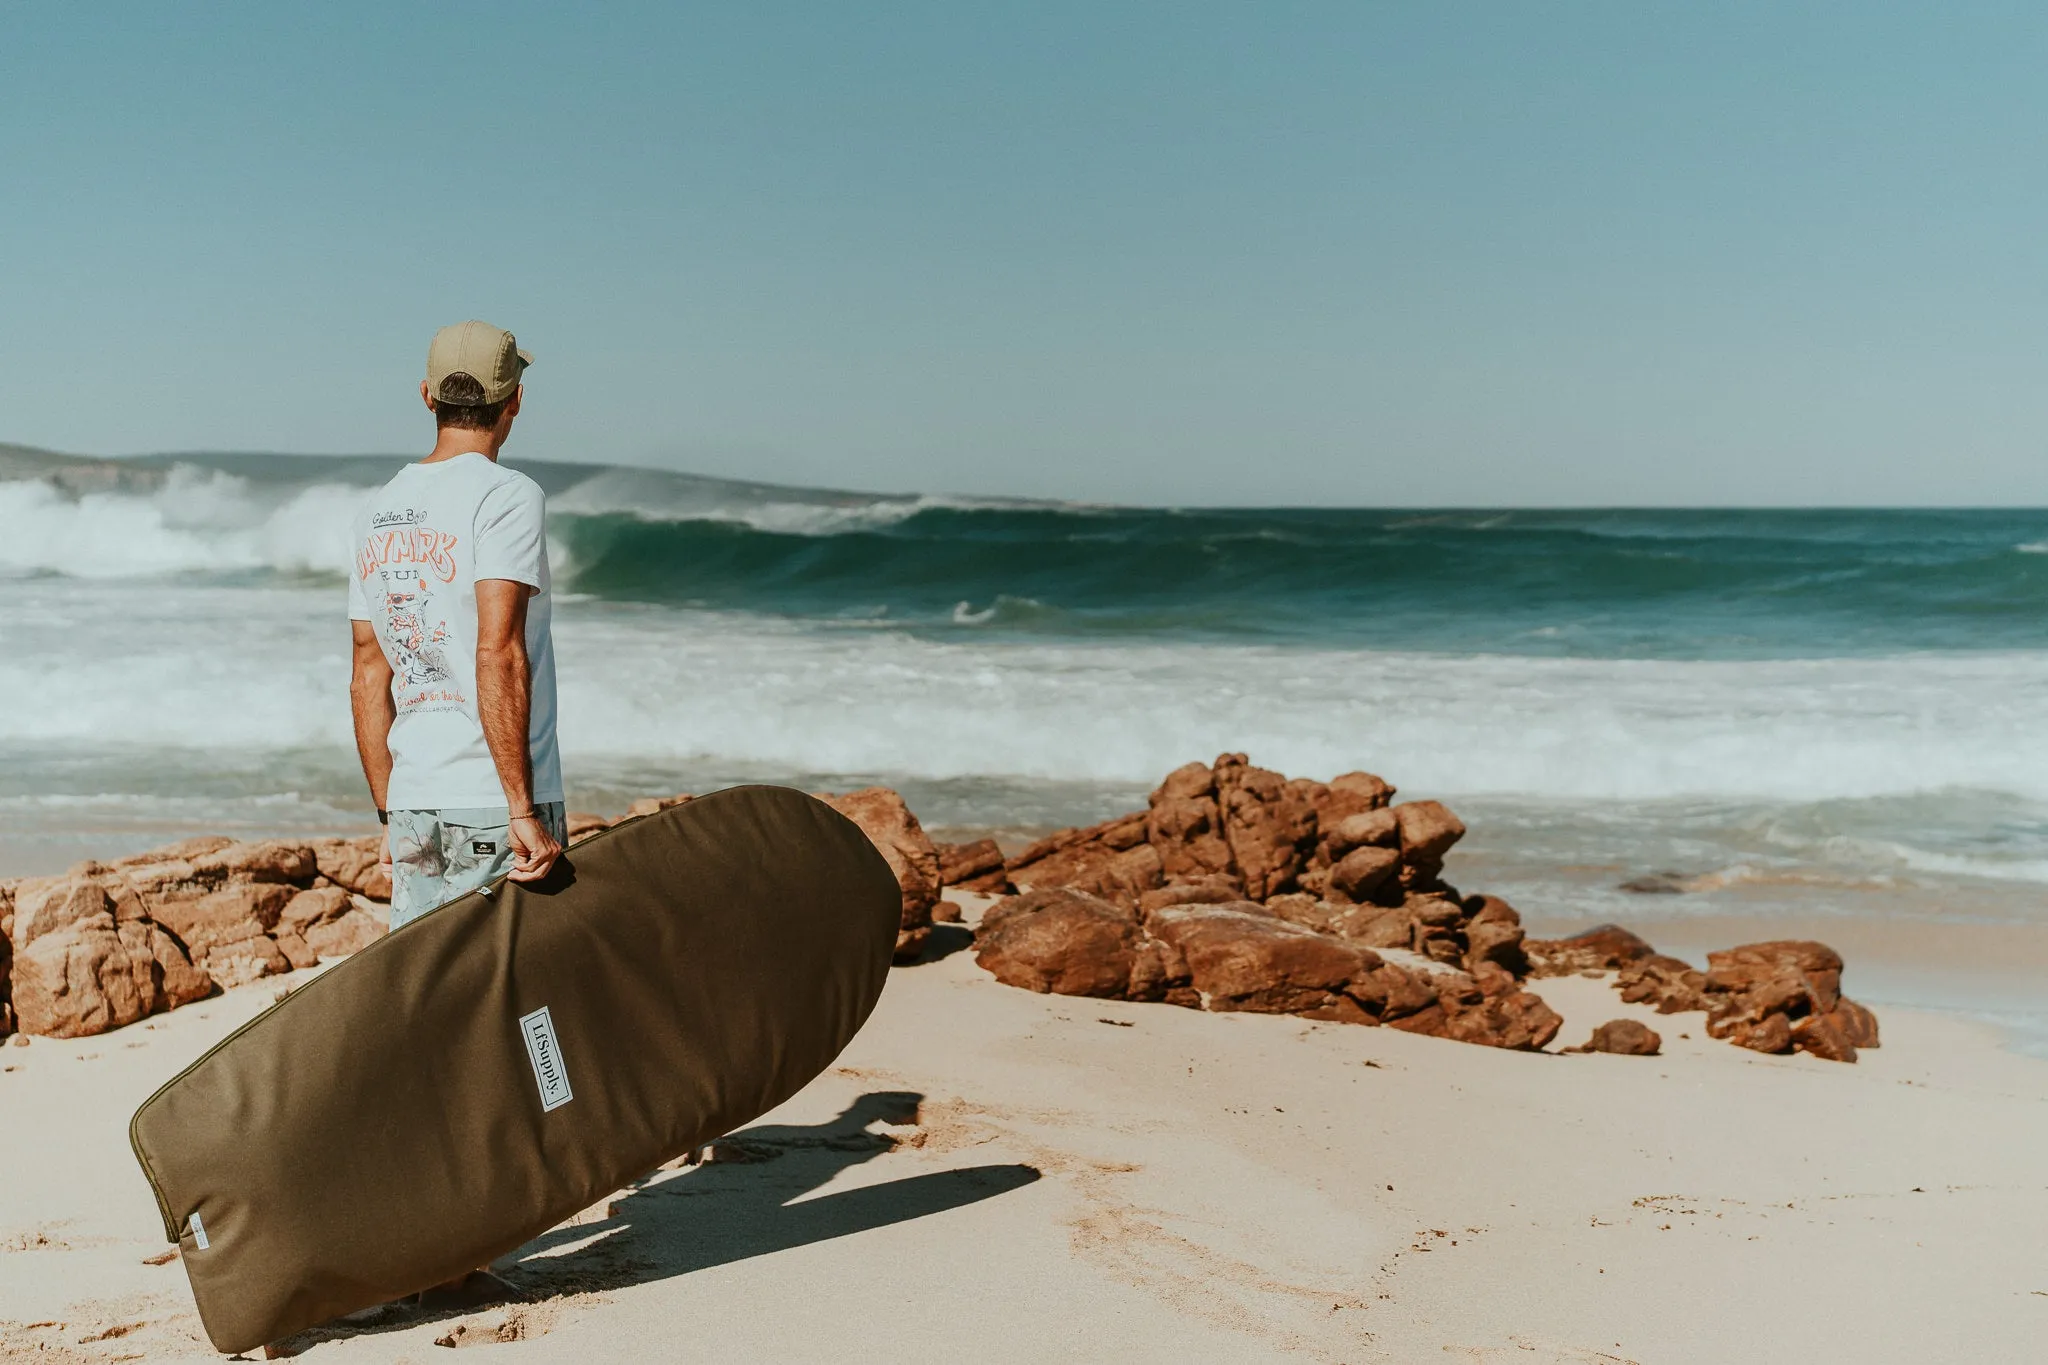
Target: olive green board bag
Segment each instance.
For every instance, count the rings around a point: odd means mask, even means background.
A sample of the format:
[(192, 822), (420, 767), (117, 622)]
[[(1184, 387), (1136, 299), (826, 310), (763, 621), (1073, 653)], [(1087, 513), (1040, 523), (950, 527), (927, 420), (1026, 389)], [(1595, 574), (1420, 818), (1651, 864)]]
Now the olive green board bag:
[(512, 1250), (627, 1183), (778, 1106), (828, 1067), (871, 1014), (887, 977), (900, 914), (900, 890), (885, 861), (857, 826), (821, 802), (788, 788), (734, 788), (622, 824), (576, 846), (542, 883), (498, 882), (439, 907), (305, 984), (222, 1042), (142, 1104), (129, 1136), (187, 1272), (207, 1335), (220, 1351), (237, 1352), (452, 1279)]

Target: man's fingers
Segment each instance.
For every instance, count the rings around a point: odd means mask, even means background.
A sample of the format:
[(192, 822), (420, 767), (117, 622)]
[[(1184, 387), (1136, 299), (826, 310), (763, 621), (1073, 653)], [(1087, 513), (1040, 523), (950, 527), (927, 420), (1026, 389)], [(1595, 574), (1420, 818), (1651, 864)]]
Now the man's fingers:
[(532, 859), (522, 854), (515, 862), (514, 869), (507, 875), (511, 880), (525, 882), (538, 880), (545, 876), (559, 855), (559, 852)]
[(515, 856), (514, 869), (507, 874), (510, 880), (525, 882), (538, 880), (546, 875), (563, 850), (542, 828), (538, 838), (523, 837), (517, 822), (512, 827), (510, 840)]

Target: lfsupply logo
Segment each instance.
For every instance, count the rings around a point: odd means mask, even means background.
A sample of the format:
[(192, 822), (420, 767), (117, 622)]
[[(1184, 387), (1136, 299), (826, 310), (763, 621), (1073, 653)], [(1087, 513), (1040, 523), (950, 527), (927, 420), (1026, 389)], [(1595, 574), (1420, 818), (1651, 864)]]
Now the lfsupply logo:
[(540, 1092), (543, 1111), (550, 1111), (570, 1101), (573, 1095), (548, 1007), (543, 1007), (520, 1018), (518, 1024), (526, 1046)]

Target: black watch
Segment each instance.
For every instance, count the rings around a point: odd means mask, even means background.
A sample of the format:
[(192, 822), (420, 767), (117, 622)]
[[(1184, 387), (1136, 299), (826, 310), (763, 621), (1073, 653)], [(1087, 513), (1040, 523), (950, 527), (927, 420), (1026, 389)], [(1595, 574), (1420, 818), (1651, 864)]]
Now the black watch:
[(379, 808), (377, 812), (380, 825), (389, 825), (389, 813), (386, 809)]

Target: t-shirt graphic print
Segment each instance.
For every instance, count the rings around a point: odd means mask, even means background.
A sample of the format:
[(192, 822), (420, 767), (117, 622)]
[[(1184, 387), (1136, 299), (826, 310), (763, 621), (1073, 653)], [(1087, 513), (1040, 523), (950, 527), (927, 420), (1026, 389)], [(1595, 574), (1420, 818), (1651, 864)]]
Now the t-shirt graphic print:
[(447, 650), (452, 631), (442, 603), (437, 603), (435, 589), (451, 583), (458, 572), (453, 552), (460, 542), (459, 536), (424, 525), (424, 508), (377, 511), (369, 517), (369, 533), (357, 551), (356, 578), (365, 584), (376, 578), (381, 584), (381, 601), (373, 605), (373, 621), (380, 610), (387, 629), (379, 632), (395, 672), (394, 700), (401, 715), (425, 709), (459, 710), (471, 700), (461, 692)]
[(350, 616), (370, 623), (393, 670), (392, 692), (397, 714), (389, 739), (394, 764), (387, 801), (394, 810), (500, 807), (505, 801), (478, 717), (475, 682), (476, 630), (475, 582), (483, 578), (522, 582), (536, 590), (528, 605), (526, 641), (533, 682), (529, 737), (536, 804), (563, 800), (555, 732), (555, 682), (551, 638), (551, 591), (546, 555), (544, 495), (531, 479), (476, 452), (441, 461), (408, 465), (370, 499), (354, 520)]

